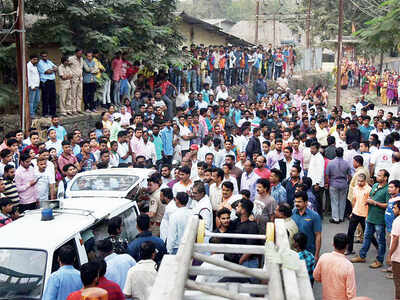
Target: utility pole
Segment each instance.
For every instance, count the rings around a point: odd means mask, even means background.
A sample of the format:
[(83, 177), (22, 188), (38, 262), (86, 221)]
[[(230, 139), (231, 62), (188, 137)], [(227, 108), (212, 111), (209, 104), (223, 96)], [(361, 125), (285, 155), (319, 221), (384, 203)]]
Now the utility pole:
[(341, 71), (342, 41), (343, 20), (344, 2), (344, 0), (339, 0), (339, 18), (338, 39), (338, 44), (337, 53), (338, 51), (337, 61), (336, 92), (336, 106), (340, 106), (340, 102), (341, 84)]
[(312, 0), (308, 0), (308, 9), (306, 23), (306, 47), (307, 49), (311, 48), (311, 37), (310, 39), (311, 31), (311, 12)]
[(24, 0), (14, 0), (14, 6), (17, 11), (16, 23), (15, 30), (16, 43), (17, 61), (17, 76), (19, 96), (19, 102), (21, 121), (22, 128), (26, 133), (30, 126), (30, 118), (28, 98), (27, 78), (26, 59), (25, 31), (24, 14)]
[(273, 18), (273, 47), (276, 47), (276, 16), (274, 11)]
[(259, 27), (259, 23), (260, 7), (260, 0), (256, 0), (256, 16), (255, 33), (255, 44), (257, 47), (258, 43), (258, 39)]

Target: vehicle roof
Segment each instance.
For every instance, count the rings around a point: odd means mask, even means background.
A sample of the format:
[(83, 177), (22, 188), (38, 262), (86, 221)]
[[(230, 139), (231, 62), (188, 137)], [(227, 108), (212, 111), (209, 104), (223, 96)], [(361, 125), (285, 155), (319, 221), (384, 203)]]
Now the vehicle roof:
[(76, 176), (98, 175), (128, 175), (137, 176), (142, 178), (146, 178), (156, 171), (151, 169), (137, 168), (110, 168), (108, 169), (99, 169), (82, 172), (77, 174)]
[[(97, 220), (103, 219), (120, 213), (133, 206), (133, 202), (127, 199), (117, 198), (77, 198), (63, 203), (63, 209), (53, 211), (54, 219), (49, 221), (41, 221), (41, 210), (37, 210), (28, 212), (23, 217), (0, 228), (0, 248), (19, 248), (54, 249), (70, 239), (77, 233), (91, 226)], [(90, 209), (91, 213), (83, 211)]]

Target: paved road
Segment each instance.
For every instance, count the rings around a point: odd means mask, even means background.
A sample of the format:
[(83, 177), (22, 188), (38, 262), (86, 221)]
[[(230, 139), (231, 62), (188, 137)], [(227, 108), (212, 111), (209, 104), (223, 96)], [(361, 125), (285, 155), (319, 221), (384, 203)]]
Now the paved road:
[[(375, 270), (368, 268), (369, 264), (373, 262), (377, 254), (376, 248), (372, 246), (367, 257), (367, 263), (361, 264), (355, 264), (357, 287), (357, 296), (367, 296), (374, 300), (389, 300), (394, 299), (394, 288), (393, 281), (384, 278), (384, 273), (380, 272), (382, 268)], [(333, 248), (333, 236), (337, 233), (347, 233), (348, 221), (340, 224), (330, 224), (328, 221), (328, 217), (324, 217), (322, 237), (323, 237), (321, 253), (330, 252)], [(315, 299), (318, 300), (322, 299), (322, 288), (321, 284), (317, 283), (314, 286)], [(354, 251), (358, 254), (359, 249), (361, 248), (361, 244), (354, 244)]]

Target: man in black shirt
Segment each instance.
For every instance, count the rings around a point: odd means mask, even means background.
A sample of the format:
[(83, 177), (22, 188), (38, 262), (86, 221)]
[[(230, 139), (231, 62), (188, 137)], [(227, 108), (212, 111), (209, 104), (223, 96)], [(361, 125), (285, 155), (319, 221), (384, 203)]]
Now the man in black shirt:
[[(242, 234), (258, 234), (258, 228), (256, 222), (248, 220), (253, 210), (253, 203), (249, 200), (241, 199), (236, 209), (236, 213), (239, 219), (232, 221), (233, 233)], [(258, 268), (258, 260), (257, 256), (250, 254), (241, 254), (237, 256), (237, 257), (235, 262), (247, 267)], [(258, 240), (250, 239), (232, 239), (232, 243), (236, 244), (253, 245), (257, 245), (259, 244)]]
[[(227, 208), (221, 208), (223, 209), (218, 210), (216, 214), (216, 216), (219, 220), (220, 226), (213, 231), (215, 233), (232, 233), (232, 225), (230, 219), (231, 211)], [(211, 243), (226, 244), (232, 243), (231, 239), (230, 238), (226, 238), (212, 237), (209, 242)]]

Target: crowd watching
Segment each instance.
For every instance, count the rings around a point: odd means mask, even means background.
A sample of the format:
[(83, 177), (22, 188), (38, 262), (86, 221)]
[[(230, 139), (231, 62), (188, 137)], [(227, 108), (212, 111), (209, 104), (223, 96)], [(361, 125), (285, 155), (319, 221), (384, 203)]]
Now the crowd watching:
[[(323, 282), (323, 299), (352, 299), (357, 295), (353, 263), (365, 263), (371, 244), (378, 249), (378, 256), (369, 266), (374, 269), (386, 266), (385, 275), (395, 281), (396, 299), (400, 299), (400, 221), (397, 217), (400, 213), (400, 118), (380, 110), (372, 116), (371, 105), (362, 97), (356, 100), (348, 114), (341, 105), (328, 109), (328, 91), (320, 85), (303, 90), (290, 91), (286, 77), (293, 69), (295, 53), (291, 46), (276, 50), (259, 48), (251, 50), (234, 47), (192, 47), (189, 51), (197, 58), (190, 67), (171, 67), (146, 77), (144, 69), (139, 63), (130, 64), (125, 53), (117, 53), (111, 64), (112, 75), (103, 88), (111, 94), (102, 94), (104, 108), (95, 127), (89, 133), (82, 132), (78, 126), (68, 131), (63, 127), (53, 105), (56, 73), (64, 82), (60, 86), (62, 96), (61, 114), (79, 113), (83, 94), (85, 110), (95, 111), (96, 79), (103, 71), (97, 51), (87, 52), (84, 59), (79, 48), (73, 57), (63, 59), (63, 65), (58, 68), (47, 59), (44, 52), (36, 66), (37, 57), (31, 57), (32, 66), (39, 70), (43, 115), (51, 115), (51, 126), (44, 141), (35, 127), (25, 134), (22, 130), (6, 133), (0, 148), (0, 194), (0, 228), (22, 217), (25, 211), (45, 207), (49, 201), (68, 197), (68, 186), (77, 173), (96, 169), (119, 168), (148, 168), (157, 171), (148, 178), (147, 196), (138, 204), (142, 211), (137, 221), (138, 236), (131, 242), (121, 238), (121, 220), (111, 220), (109, 226), (110, 237), (96, 243), (97, 257), (81, 267), (80, 272), (72, 267), (71, 250), (67, 245), (59, 254), (60, 269), (49, 278), (43, 299), (78, 299), (86, 288), (97, 286), (109, 290), (109, 299), (146, 299), (157, 274), (157, 267), (165, 253), (176, 254), (190, 215), (197, 214), (204, 220), (206, 230), (221, 233), (265, 234), (267, 223), (279, 218), (284, 220), (291, 246), (306, 263), (311, 282)], [(333, 226), (349, 219), (348, 232), (335, 235), (333, 253), (321, 254), (322, 221), (325, 216)], [(234, 254), (223, 257), (228, 261), (252, 268), (260, 267), (260, 257), (246, 254)], [(243, 239), (211, 238), (210, 243), (243, 243)], [(267, 79), (277, 79), (277, 88), (267, 88)], [(231, 94), (231, 86), (241, 86), (240, 94)], [(361, 250), (356, 254), (353, 247), (355, 242), (362, 243)], [(339, 270), (346, 273), (345, 280), (338, 275)], [(387, 238), (391, 238), (391, 245), (387, 249)], [(258, 243), (248, 238), (244, 243)], [(34, 104), (31, 115), (36, 113)], [(60, 286), (60, 278), (66, 279)]]

